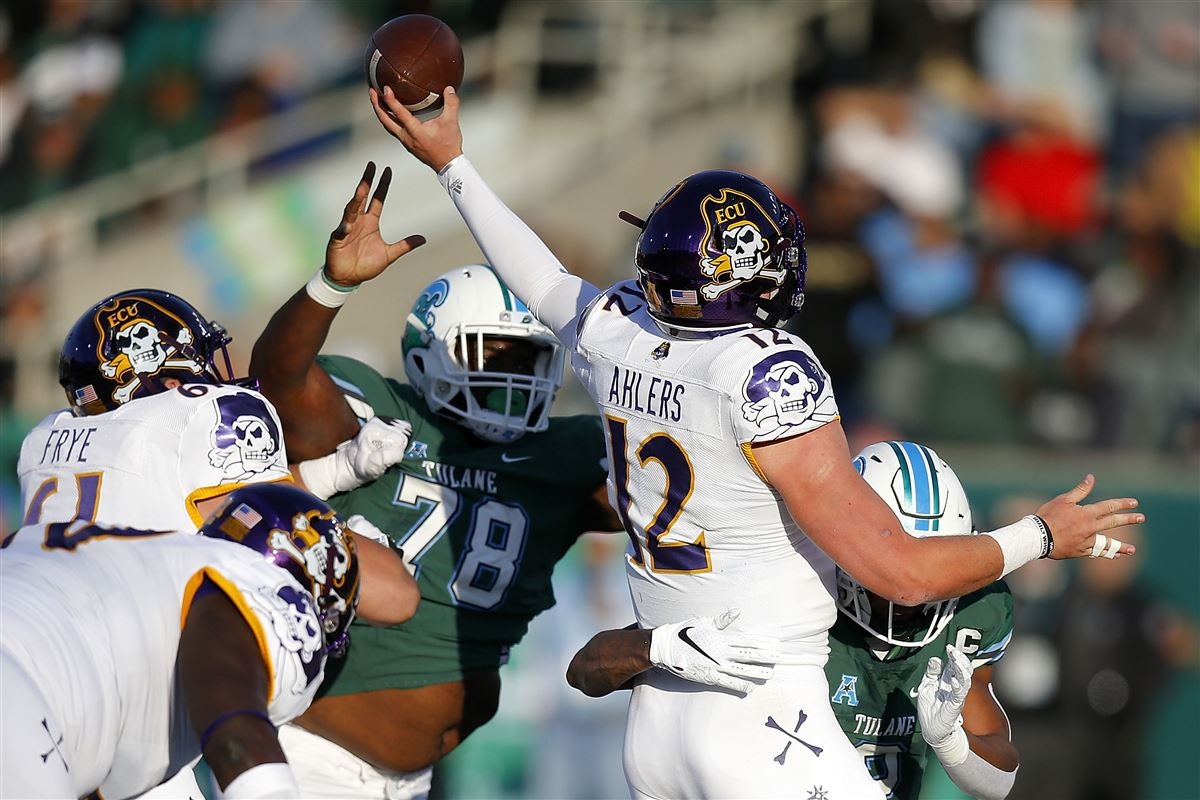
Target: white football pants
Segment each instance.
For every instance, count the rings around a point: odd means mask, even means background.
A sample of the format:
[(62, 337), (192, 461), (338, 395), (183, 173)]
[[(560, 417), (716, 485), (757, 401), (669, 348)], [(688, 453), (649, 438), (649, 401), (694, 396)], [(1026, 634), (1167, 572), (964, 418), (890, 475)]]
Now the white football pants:
[(63, 741), (63, 730), (37, 686), (18, 663), (0, 650), (0, 798), (75, 798), (96, 787), (77, 787), (70, 774), (67, 751)]
[(278, 732), (280, 741), (304, 798), (338, 798), (342, 800), (426, 800), (431, 787), (432, 767), (409, 773), (400, 773), (378, 769), (336, 744), (292, 724), (281, 726)]
[(819, 798), (823, 800), (859, 800), (882, 797), (881, 785), (870, 778), (862, 758), (842, 732), (831, 709), (824, 670), (815, 666), (777, 666), (773, 678), (746, 695), (691, 683), (657, 669), (645, 673), (645, 681), (634, 688), (627, 720), (624, 757), (626, 775), (633, 798)]

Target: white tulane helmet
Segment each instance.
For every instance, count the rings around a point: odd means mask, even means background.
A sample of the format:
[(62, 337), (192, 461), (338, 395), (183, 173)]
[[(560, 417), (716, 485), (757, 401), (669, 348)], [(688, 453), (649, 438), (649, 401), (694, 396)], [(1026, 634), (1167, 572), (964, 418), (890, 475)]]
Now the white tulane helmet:
[(564, 353), (557, 339), (500, 280), (488, 265), (470, 265), (453, 269), (435, 280), (422, 291), (408, 316), (402, 345), (408, 382), (422, 394), (432, 410), (452, 417), (480, 438), (493, 443), (513, 442), (526, 433), (545, 431), (549, 425), (549, 411), (562, 379)]
[[(954, 471), (931, 448), (911, 442), (889, 441), (872, 444), (862, 449), (853, 461), (854, 466), (872, 488), (891, 508), (908, 534), (917, 537), (973, 534), (972, 514), (967, 497)], [(925, 604), (915, 620), (896, 629), (894, 604), (889, 602), (885, 631), (874, 628), (868, 591), (839, 566), (837, 570), (837, 602), (840, 610), (865, 630), (889, 644), (907, 647), (920, 647), (934, 640), (954, 616), (957, 598)]]

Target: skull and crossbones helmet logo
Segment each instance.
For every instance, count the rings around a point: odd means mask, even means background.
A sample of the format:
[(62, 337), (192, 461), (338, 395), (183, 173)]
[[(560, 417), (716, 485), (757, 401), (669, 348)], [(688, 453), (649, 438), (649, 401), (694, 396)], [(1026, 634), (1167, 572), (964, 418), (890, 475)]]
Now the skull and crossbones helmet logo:
[(112, 394), (117, 403), (126, 403), (142, 385), (144, 380), (165, 370), (200, 375), (205, 367), (185, 348), (194, 342), (192, 331), (182, 319), (161, 306), (144, 297), (129, 296), (120, 299), (113, 307), (102, 307), (96, 311), (94, 319), (99, 335), (98, 350), (100, 374), (118, 383)]
[(759, 277), (767, 278), (780, 285), (787, 272), (777, 266), (777, 258), (771, 242), (780, 237), (781, 232), (772, 219), (752, 197), (736, 190), (722, 188), (717, 195), (707, 195), (701, 203), (701, 212), (705, 222), (706, 229), (700, 245), (702, 257), (700, 263), (701, 273), (712, 281), (700, 288), (705, 300), (713, 300), (735, 287)]

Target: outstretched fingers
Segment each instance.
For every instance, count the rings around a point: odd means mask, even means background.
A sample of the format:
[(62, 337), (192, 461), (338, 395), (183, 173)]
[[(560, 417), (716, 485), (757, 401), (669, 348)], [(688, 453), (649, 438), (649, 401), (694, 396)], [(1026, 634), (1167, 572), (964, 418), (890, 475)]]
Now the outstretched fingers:
[(387, 244), (387, 254), (389, 263), (414, 250), (426, 243), (426, 238), (422, 235), (418, 234), (414, 234), (396, 242)]
[(1091, 492), (1095, 484), (1095, 476), (1089, 472), (1078, 485), (1064, 493), (1061, 497), (1071, 503), (1077, 504), (1087, 497)]
[(374, 180), (376, 166), (373, 161), (369, 161), (351, 199), (347, 202), (339, 225), (331, 235), (331, 239), (336, 240), (344, 239), (348, 234), (354, 222), (362, 211), (372, 184)]
[(392, 177), (392, 171), (390, 167), (385, 167), (365, 213), (378, 217), (381, 215), (386, 198), (389, 190)]

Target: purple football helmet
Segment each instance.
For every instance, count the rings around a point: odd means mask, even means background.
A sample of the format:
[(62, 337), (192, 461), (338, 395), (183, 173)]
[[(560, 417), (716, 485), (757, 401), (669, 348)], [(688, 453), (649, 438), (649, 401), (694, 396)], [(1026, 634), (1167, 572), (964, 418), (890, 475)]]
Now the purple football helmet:
[[(141, 289), (124, 291), (105, 298), (92, 306), (71, 327), (60, 350), (59, 380), (77, 417), (108, 412), (131, 400), (164, 391), (167, 382), (217, 384), (234, 382), (226, 345), (232, 340), (223, 327), (205, 318), (194, 306), (176, 295), (161, 290)], [(216, 367), (217, 354), (223, 355), (224, 374)]]
[(636, 248), (635, 264), (651, 315), (668, 328), (685, 331), (720, 332), (752, 326), (777, 327), (799, 312), (802, 304), (807, 262), (803, 246), (804, 232), (796, 213), (761, 181), (734, 171), (710, 170), (694, 174), (673, 187), (656, 204), (646, 220)]
[(234, 541), (263, 553), (269, 561), (288, 571), (315, 600), (326, 645), (325, 652), (334, 657), (343, 655), (349, 640), (349, 627), (354, 618), (359, 594), (359, 574), (357, 553), (352, 539), (330, 505), (292, 484), (276, 482), (246, 485), (229, 493), (224, 504), (206, 520), (198, 533), (214, 538)]

